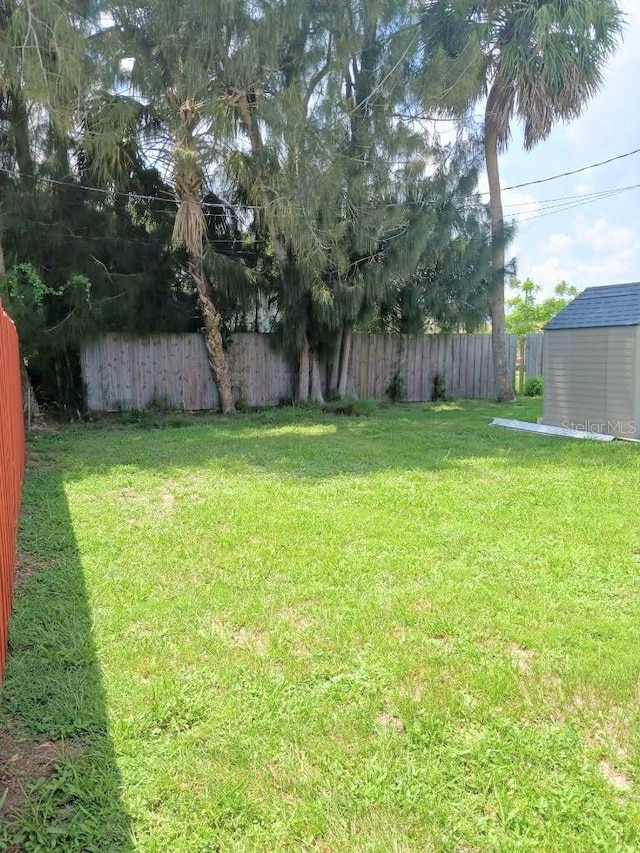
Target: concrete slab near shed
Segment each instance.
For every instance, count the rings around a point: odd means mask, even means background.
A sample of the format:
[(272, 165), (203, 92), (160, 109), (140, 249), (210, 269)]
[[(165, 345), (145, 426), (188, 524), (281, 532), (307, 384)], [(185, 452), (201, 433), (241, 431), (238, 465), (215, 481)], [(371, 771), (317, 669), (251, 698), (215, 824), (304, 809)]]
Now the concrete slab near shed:
[(496, 418), (489, 424), (519, 431), (530, 432), (545, 435), (610, 442), (614, 440), (615, 436), (580, 430), (575, 430), (564, 428), (500, 418)]

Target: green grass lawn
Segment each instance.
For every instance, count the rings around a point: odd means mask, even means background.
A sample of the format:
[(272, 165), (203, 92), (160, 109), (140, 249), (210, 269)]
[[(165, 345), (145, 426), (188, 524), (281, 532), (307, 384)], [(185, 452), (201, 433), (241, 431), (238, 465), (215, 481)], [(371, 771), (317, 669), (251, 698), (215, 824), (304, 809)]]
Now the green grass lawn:
[(160, 430), (96, 425), (33, 437), (30, 445), (40, 456), (25, 485), (21, 547), (40, 568), (18, 591), (0, 719), (22, 738), (71, 742), (54, 775), (36, 785), (18, 822), (0, 830), (0, 846), (19, 841), (26, 851), (184, 853), (315, 851), (319, 853), (476, 853), (488, 851), (637, 851), (640, 847), (640, 455), (638, 446), (557, 439), (510, 432), (486, 425), (495, 415), (536, 419), (538, 401), (503, 407), (474, 403), (391, 407), (357, 419), (287, 409), (224, 420), (183, 418)]

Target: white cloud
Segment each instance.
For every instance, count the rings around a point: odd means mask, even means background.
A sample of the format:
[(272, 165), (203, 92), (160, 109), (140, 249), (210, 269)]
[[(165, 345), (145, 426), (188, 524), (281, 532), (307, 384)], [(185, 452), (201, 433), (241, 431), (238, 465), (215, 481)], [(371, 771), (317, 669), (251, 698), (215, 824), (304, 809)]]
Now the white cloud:
[(616, 253), (607, 254), (594, 262), (579, 264), (576, 269), (577, 276), (586, 283), (602, 285), (624, 283), (636, 278), (633, 274), (634, 266), (637, 271), (637, 252), (633, 250), (623, 250)]
[(603, 218), (599, 218), (587, 230), (581, 230), (577, 239), (588, 246), (593, 250), (601, 252), (608, 251), (634, 250), (640, 247), (640, 239), (632, 228), (625, 226), (618, 226), (609, 222)]
[(557, 284), (563, 280), (582, 289), (589, 286), (614, 284), (627, 282), (633, 277), (629, 275), (630, 263), (633, 259), (627, 251), (601, 258), (594, 262), (576, 262), (575, 260), (552, 256), (531, 268), (533, 280), (540, 285), (544, 296), (550, 295)]
[(574, 239), (568, 235), (563, 233), (551, 234), (545, 245), (547, 250), (548, 251), (553, 253), (562, 252), (571, 249), (574, 244)]
[(566, 262), (566, 260), (554, 255), (537, 264), (534, 264), (530, 269), (530, 276), (536, 284), (542, 288), (542, 295), (546, 296), (551, 294), (555, 285), (564, 280), (573, 283), (573, 278), (571, 265)]
[(531, 268), (531, 276), (535, 282), (541, 286), (544, 295), (549, 295), (557, 283), (564, 280), (582, 289), (588, 286), (624, 283), (638, 278), (637, 271), (637, 253), (626, 250), (616, 253), (606, 254), (596, 259), (588, 261), (580, 261), (574, 258), (563, 258), (556, 255), (547, 258), (539, 264), (534, 264)]
[(572, 233), (561, 232), (552, 234), (542, 243), (538, 244), (536, 254), (532, 257), (525, 249), (518, 262), (523, 275), (529, 275), (541, 286), (543, 296), (550, 296), (556, 284), (563, 280), (582, 288), (589, 286), (621, 283), (640, 279), (640, 231), (625, 225), (621, 225), (602, 217), (590, 223), (584, 216), (576, 216), (568, 230)]

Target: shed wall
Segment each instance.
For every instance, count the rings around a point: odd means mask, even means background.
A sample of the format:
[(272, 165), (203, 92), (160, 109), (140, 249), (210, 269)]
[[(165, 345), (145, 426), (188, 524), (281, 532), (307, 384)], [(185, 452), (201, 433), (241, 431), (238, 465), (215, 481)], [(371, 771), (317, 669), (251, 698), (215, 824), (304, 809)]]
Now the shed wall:
[(612, 434), (634, 438), (638, 437), (638, 417), (640, 364), (639, 357), (640, 346), (639, 327), (635, 326), (560, 330), (545, 332), (545, 386), (543, 423), (550, 425)]
[(640, 440), (640, 325), (636, 329), (636, 350), (635, 383), (635, 416), (634, 418), (635, 438)]

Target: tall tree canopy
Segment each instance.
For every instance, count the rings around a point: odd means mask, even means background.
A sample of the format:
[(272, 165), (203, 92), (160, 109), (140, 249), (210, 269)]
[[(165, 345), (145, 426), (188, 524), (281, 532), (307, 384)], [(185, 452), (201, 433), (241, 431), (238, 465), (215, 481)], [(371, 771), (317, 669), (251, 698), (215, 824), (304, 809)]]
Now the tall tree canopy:
[[(433, 214), (440, 200), (417, 201), (414, 189), (427, 165), (444, 170), (448, 154), (396, 118), (420, 41), (414, 5), (407, 0), (361, 1), (347, 6), (314, 0), (279, 0), (268, 3), (203, 4), (197, 0), (161, 1), (139, 9), (126, 2), (110, 4), (122, 58), (134, 57), (129, 80), (132, 94), (149, 106), (148, 150), (155, 153), (180, 202), (174, 235), (188, 246), (189, 268), (199, 297), (210, 354), (224, 411), (233, 408), (223, 348), (219, 299), (224, 279), (235, 273), (206, 238), (202, 201), (207, 188), (216, 187), (243, 209), (257, 237), (266, 240), (277, 265), (276, 297), (281, 341), (299, 365), (298, 399), (322, 399), (319, 358), (333, 360), (328, 391), (346, 393), (351, 329), (363, 313), (380, 303), (395, 279), (411, 275), (437, 233), (444, 233)], [(478, 220), (483, 218), (480, 202), (474, 199)], [(469, 164), (469, 173), (475, 175), (475, 162)]]

